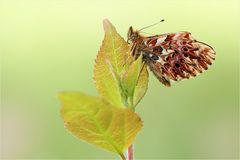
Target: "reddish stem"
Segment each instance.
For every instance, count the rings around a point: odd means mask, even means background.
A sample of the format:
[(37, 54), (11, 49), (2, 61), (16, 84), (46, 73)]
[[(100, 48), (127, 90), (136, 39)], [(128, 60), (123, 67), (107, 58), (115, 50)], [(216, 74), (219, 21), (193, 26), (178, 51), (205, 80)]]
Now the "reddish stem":
[(131, 144), (128, 148), (128, 160), (133, 160), (134, 151), (133, 148), (133, 144)]

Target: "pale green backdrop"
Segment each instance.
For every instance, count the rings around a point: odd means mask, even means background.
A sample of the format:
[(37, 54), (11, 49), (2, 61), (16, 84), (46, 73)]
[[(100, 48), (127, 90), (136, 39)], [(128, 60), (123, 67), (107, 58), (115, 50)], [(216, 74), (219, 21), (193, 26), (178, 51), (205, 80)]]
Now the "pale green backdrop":
[(99, 159), (118, 158), (113, 154), (92, 146), (77, 139), (64, 129), (63, 123), (59, 113), (60, 105), (55, 95), (60, 91), (83, 91), (92, 95), (97, 95), (92, 78), (95, 58), (103, 37), (102, 20), (107, 17), (114, 24), (121, 35), (126, 38), (127, 29), (131, 25), (135, 28), (140, 28), (164, 18), (166, 22), (146, 30), (146, 32), (157, 34), (180, 31), (190, 31), (196, 39), (203, 41), (213, 46), (217, 53), (216, 60), (209, 70), (196, 78), (173, 84), (171, 88), (165, 88), (151, 73), (148, 92), (139, 105), (137, 111), (144, 121), (144, 126), (137, 138), (135, 144), (135, 154), (138, 159), (156, 159), (179, 158), (185, 159), (204, 158), (229, 159), (238, 157), (238, 140), (239, 70), (239, 17), (240, 3), (236, 0), (130, 0), (36, 0), (0, 0), (0, 43), (1, 67), (1, 159), (32, 159)]

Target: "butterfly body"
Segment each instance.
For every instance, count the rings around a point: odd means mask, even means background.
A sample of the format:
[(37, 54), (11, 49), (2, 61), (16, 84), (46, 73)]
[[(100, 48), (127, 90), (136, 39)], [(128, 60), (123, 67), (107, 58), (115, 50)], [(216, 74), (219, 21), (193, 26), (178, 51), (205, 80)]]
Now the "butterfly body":
[(142, 55), (144, 62), (148, 65), (150, 69), (159, 80), (162, 83), (167, 86), (170, 86), (170, 80), (179, 81), (183, 79), (188, 79), (195, 76), (200, 73), (208, 69), (208, 66), (212, 64), (212, 63), (215, 58), (215, 52), (212, 47), (204, 43), (198, 41), (192, 37), (191, 33), (187, 32), (183, 32), (171, 33), (159, 35), (154, 36), (146, 37), (142, 35), (137, 31), (133, 31), (131, 26), (128, 33), (128, 39), (131, 43), (131, 51), (133, 56), (138, 57)]

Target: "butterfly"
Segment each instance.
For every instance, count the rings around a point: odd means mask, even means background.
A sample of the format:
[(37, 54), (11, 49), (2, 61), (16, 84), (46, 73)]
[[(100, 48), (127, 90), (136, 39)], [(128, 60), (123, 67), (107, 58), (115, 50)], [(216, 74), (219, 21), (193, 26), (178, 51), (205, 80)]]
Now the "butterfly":
[[(171, 86), (170, 80), (179, 81), (184, 79), (188, 79), (197, 75), (208, 69), (215, 59), (216, 54), (213, 48), (207, 44), (196, 40), (191, 34), (190, 32), (183, 32), (169, 33), (151, 36), (146, 37), (139, 33), (141, 30), (149, 27), (155, 25), (155, 24), (148, 26), (143, 28), (139, 30), (134, 30), (131, 26), (128, 31), (127, 42), (131, 44), (131, 52), (134, 57), (137, 58), (141, 55), (144, 62), (148, 65), (150, 69), (162, 84), (169, 87)], [(162, 22), (163, 20), (159, 21)]]

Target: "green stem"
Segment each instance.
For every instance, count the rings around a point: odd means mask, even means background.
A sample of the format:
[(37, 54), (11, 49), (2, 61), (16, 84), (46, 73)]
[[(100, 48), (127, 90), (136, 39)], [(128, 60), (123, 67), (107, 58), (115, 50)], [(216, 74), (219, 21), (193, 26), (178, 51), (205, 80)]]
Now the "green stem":
[(122, 159), (122, 160), (126, 160), (125, 156), (123, 155), (125, 154), (120, 153), (122, 154), (119, 154)]
[(135, 107), (133, 103), (133, 97), (134, 96), (130, 97), (130, 104), (131, 108), (135, 113)]

